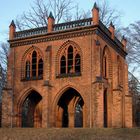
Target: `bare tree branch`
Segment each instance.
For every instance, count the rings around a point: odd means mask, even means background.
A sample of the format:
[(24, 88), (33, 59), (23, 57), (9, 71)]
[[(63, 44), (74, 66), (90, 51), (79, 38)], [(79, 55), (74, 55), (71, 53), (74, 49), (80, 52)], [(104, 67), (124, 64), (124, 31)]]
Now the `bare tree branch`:
[[(20, 31), (22, 29), (38, 27), (47, 26), (47, 19), (50, 11), (53, 13), (55, 20), (56, 23), (59, 23), (63, 21), (70, 21), (73, 19), (77, 20), (81, 19), (88, 18), (91, 16), (91, 10), (86, 11), (82, 10), (79, 8), (79, 4), (74, 4), (76, 3), (72, 0), (48, 0), (47, 2), (42, 0), (35, 0), (29, 11), (29, 12), (24, 13), (20, 16), (17, 17), (16, 22), (17, 27)], [(108, 26), (112, 20), (113, 24), (118, 26), (118, 22), (120, 18), (120, 14), (117, 10), (110, 7), (109, 7), (108, 3), (104, 0), (103, 2), (98, 3), (98, 4), (100, 11), (100, 19), (104, 24)], [(72, 14), (72, 12), (74, 13), (76, 14)]]
[(102, 2), (98, 2), (98, 6), (100, 11), (100, 19), (106, 26), (110, 26), (109, 25), (111, 21), (118, 29), (118, 27), (120, 20), (121, 13), (114, 8), (111, 8), (108, 3), (107, 1), (103, 0)]
[(50, 11), (52, 11), (53, 14), (55, 19), (55, 22), (58, 23), (68, 14), (66, 13), (70, 13), (70, 11), (74, 8), (72, 0), (48, 0), (48, 2), (46, 3), (42, 0), (35, 0), (29, 11), (29, 12), (24, 13), (16, 18), (16, 25), (19, 30), (23, 30), (27, 28), (31, 28), (38, 27), (47, 26), (47, 19)]

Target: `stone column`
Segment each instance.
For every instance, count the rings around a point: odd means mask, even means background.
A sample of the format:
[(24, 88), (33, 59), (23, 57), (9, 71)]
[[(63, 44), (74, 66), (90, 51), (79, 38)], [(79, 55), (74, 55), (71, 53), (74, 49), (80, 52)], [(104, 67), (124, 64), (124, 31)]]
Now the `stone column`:
[(69, 124), (68, 126), (71, 128), (75, 127), (74, 126), (74, 120), (75, 116), (74, 118), (75, 112), (74, 103), (74, 99), (72, 99), (69, 104), (68, 107), (68, 112), (69, 118), (68, 116)]
[(58, 107), (56, 113), (57, 113), (56, 116), (56, 127), (57, 127), (61, 128), (62, 126), (62, 121), (63, 113), (63, 109), (60, 107)]

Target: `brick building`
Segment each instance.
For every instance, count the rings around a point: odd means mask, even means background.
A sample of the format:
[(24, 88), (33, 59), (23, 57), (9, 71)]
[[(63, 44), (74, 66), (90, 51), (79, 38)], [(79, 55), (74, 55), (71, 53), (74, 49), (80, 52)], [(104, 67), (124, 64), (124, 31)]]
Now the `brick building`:
[(16, 32), (16, 27), (13, 20), (9, 28), (9, 34), (10, 52), (8, 62), (8, 67), (7, 86), (3, 91), (2, 116), (2, 126), (5, 127), (11, 126), (18, 127), (87, 127), (132, 127), (132, 98), (129, 94), (128, 89), (128, 68), (125, 60), (126, 54), (126, 40), (123, 36), (121, 43), (115, 36), (115, 29), (112, 23), (108, 29), (99, 19), (99, 10), (96, 4), (95, 4), (92, 10), (92, 18), (91, 18), (64, 23), (56, 24), (51, 12), (48, 18), (48, 26), (44, 27), (27, 30)]

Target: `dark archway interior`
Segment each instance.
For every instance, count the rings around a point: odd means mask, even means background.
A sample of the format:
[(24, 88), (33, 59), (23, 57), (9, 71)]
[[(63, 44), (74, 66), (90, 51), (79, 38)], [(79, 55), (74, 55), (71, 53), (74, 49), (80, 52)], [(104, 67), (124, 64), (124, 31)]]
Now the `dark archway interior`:
[(84, 104), (83, 100), (82, 99), (81, 97), (77, 103), (76, 102), (75, 111), (75, 127), (83, 127), (83, 108), (82, 108)]
[[(58, 106), (62, 108), (63, 112), (62, 110), (62, 127), (69, 127), (69, 122), (70, 120), (68, 119), (72, 119), (69, 117), (71, 112), (72, 114), (73, 112), (74, 123), (74, 127), (82, 127), (83, 125), (83, 108), (84, 102), (82, 98), (78, 92), (74, 89), (73, 88), (69, 88), (68, 90), (64, 92), (60, 99), (59, 98)], [(78, 102), (77, 100), (78, 98)]]
[(136, 127), (140, 127), (140, 103), (137, 103), (137, 106), (135, 108), (136, 112), (135, 110), (134, 122), (135, 120), (134, 124)]
[(104, 98), (103, 96), (104, 102), (104, 127), (107, 127), (107, 90), (105, 90), (104, 93)]
[(40, 110), (39, 111), (38, 105), (40, 102), (42, 98), (36, 91), (31, 91), (31, 92), (26, 98), (22, 106), (22, 127), (35, 127), (35, 120), (41, 121), (40, 122), (41, 124), (42, 114)]

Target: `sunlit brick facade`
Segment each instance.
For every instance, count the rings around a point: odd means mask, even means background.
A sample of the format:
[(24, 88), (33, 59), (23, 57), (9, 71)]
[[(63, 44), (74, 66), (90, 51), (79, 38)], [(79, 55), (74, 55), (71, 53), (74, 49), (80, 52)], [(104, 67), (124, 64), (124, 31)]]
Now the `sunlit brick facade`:
[(58, 24), (57, 25), (51, 13), (48, 19), (48, 25), (49, 26), (16, 32), (16, 27), (13, 20), (9, 28), (9, 34), (10, 52), (8, 60), (8, 66), (7, 85), (3, 92), (2, 117), (2, 127), (42, 127), (44, 128), (48, 127), (90, 127), (88, 128), (97, 127), (132, 127), (132, 98), (129, 94), (128, 89), (128, 68), (125, 59), (127, 54), (126, 51), (126, 39), (123, 37), (121, 43), (115, 36), (115, 29), (112, 23), (108, 29), (99, 19), (99, 10), (95, 3), (92, 12), (92, 18)]

